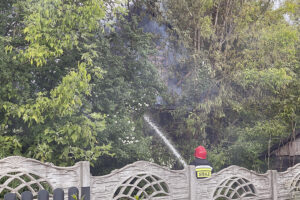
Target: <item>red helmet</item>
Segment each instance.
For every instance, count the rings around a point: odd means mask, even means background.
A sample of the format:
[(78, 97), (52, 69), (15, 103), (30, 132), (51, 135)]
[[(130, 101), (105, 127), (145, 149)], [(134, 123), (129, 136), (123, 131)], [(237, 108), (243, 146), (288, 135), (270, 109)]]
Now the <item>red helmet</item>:
[(207, 154), (206, 149), (202, 146), (198, 146), (195, 150), (194, 156), (197, 158), (204, 159), (206, 159)]

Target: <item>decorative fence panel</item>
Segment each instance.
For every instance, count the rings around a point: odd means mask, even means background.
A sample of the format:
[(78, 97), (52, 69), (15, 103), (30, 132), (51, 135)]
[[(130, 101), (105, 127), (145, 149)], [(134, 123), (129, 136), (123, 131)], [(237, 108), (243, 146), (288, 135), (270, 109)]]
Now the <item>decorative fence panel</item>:
[(50, 163), (43, 163), (39, 161), (32, 159), (25, 158), (17, 156), (12, 156), (0, 160), (0, 195), (2, 196), (8, 192), (15, 193), (18, 198), (20, 198), (22, 192), (26, 191), (30, 191), (35, 198), (38, 194), (38, 191), (43, 190), (47, 190), (51, 195), (54, 188), (62, 188), (65, 194), (68, 195), (68, 189), (72, 187), (80, 188), (85, 191), (86, 187), (90, 188), (90, 167), (89, 162), (77, 162), (74, 166), (70, 167), (57, 167)]
[(139, 161), (132, 164), (128, 165), (123, 168), (118, 170), (114, 170), (111, 174), (103, 176), (95, 177), (91, 177), (91, 199), (109, 199), (116, 200), (125, 197), (133, 199), (134, 196), (142, 196), (146, 199), (164, 199), (168, 200), (181, 199), (189, 199), (189, 184), (190, 186), (189, 174), (187, 173), (187, 169), (181, 170), (170, 170), (164, 167), (151, 163), (143, 161)]
[[(71, 167), (58, 167), (48, 163), (42, 163), (38, 161), (21, 157), (14, 156), (0, 160), (0, 197), (5, 195), (5, 200), (28, 199), (39, 199), (43, 200), (50, 199), (61, 200), (62, 198), (67, 199), (73, 199), (68, 193), (69, 189), (75, 188), (80, 197), (84, 197), (85, 200), (135, 200), (136, 195), (142, 199), (165, 200), (230, 200), (234, 199), (253, 200), (285, 200), (300, 199), (300, 164), (288, 169), (286, 172), (278, 172), (271, 169), (264, 174), (259, 174), (253, 171), (237, 166), (231, 166), (218, 172), (213, 174), (210, 178), (200, 179), (196, 179), (195, 166), (188, 166), (182, 170), (171, 170), (153, 163), (143, 161), (139, 161), (114, 171), (107, 175), (103, 176), (90, 176), (89, 162), (79, 162)], [(77, 188), (80, 188), (79, 193)]]

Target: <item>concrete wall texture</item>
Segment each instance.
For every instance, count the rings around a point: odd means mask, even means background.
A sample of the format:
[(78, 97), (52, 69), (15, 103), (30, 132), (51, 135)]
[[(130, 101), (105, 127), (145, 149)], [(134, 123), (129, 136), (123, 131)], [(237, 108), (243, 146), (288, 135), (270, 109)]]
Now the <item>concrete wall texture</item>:
[(93, 200), (117, 200), (130, 199), (135, 200), (135, 196), (144, 197), (141, 199), (166, 200), (229, 200), (233, 199), (258, 200), (285, 200), (300, 199), (300, 164), (294, 166), (283, 172), (278, 172), (275, 170), (270, 170), (263, 174), (259, 174), (253, 171), (237, 166), (231, 166), (218, 172), (213, 174), (210, 178), (200, 179), (196, 179), (195, 170), (195, 166), (188, 166), (182, 170), (171, 170), (153, 163), (143, 161), (139, 161), (114, 171), (107, 175), (103, 176), (91, 176), (89, 162), (79, 162), (71, 167), (57, 167), (50, 163), (42, 163), (36, 160), (15, 156), (0, 159), (0, 194), (7, 192), (11, 192), (16, 193), (19, 198), (24, 188), (30, 191), (36, 196), (38, 190), (43, 189), (52, 190), (56, 188), (60, 188), (64, 189), (66, 195), (68, 188), (76, 186), (77, 188), (90, 187), (90, 198)]

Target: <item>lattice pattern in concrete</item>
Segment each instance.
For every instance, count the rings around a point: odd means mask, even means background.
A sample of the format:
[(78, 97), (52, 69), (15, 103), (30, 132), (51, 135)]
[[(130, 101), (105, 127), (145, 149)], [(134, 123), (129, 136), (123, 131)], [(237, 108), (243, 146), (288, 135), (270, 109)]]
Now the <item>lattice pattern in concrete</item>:
[(214, 200), (225, 200), (237, 199), (256, 196), (256, 191), (254, 186), (251, 182), (244, 178), (240, 177), (232, 177), (223, 181), (216, 189), (214, 193)]
[(21, 172), (9, 172), (5, 174), (0, 174), (0, 194), (1, 198), (4, 194), (11, 192), (12, 193), (16, 193), (17, 196), (20, 200), (21, 196), (21, 193), (25, 191), (30, 191), (33, 195), (36, 198), (38, 191), (42, 190), (44, 189), (48, 191), (52, 194), (52, 186), (44, 179), (36, 175), (31, 173)]
[(141, 199), (150, 199), (154, 197), (170, 196), (169, 195), (169, 190), (167, 184), (160, 178), (154, 175), (148, 174), (137, 174), (139, 175), (132, 176), (123, 182), (117, 189), (114, 194), (114, 200), (135, 200), (135, 197), (139, 197)]
[(293, 192), (300, 192), (300, 173), (298, 174), (294, 177), (290, 187), (292, 193)]

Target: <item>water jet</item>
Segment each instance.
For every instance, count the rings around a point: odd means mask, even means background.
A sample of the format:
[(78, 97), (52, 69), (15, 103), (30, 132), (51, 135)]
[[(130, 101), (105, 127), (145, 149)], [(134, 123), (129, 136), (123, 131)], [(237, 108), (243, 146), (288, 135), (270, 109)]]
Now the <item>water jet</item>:
[(153, 123), (149, 116), (145, 114), (143, 117), (144, 117), (144, 119), (155, 131), (167, 146), (169, 149), (181, 163), (184, 167), (184, 169), (187, 165), (187, 164), (179, 153), (171, 143), (166, 137), (163, 132), (159, 130), (159, 129), (154, 122)]

